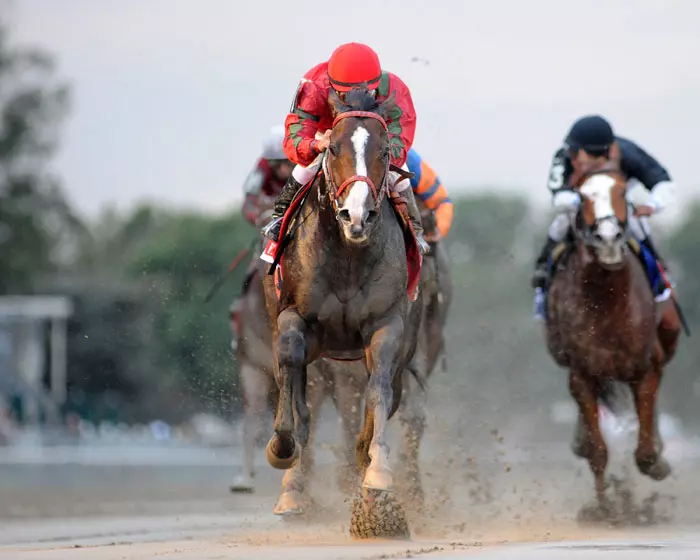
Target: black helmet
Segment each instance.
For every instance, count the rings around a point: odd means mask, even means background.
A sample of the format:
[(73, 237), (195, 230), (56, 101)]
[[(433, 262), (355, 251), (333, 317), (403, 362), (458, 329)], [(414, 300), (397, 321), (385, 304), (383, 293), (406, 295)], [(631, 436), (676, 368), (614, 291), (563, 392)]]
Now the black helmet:
[(582, 149), (586, 152), (593, 154), (605, 154), (615, 140), (613, 131), (611, 126), (603, 117), (596, 115), (584, 117), (576, 121), (571, 128), (566, 138), (566, 142), (570, 150), (575, 150)]

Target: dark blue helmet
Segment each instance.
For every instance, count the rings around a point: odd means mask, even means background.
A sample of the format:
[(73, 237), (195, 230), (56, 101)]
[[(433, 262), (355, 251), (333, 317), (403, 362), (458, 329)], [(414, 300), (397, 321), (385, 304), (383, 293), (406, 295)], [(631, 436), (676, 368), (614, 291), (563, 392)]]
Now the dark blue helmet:
[(565, 141), (570, 150), (576, 151), (582, 149), (586, 152), (594, 155), (603, 154), (607, 152), (615, 139), (612, 127), (603, 117), (596, 115), (582, 117), (574, 123), (569, 132)]

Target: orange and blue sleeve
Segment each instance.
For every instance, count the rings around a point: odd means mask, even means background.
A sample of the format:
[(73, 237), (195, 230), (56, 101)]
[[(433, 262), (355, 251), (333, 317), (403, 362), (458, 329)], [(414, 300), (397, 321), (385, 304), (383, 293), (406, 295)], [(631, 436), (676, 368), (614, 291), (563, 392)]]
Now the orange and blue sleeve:
[(449, 233), (454, 215), (454, 206), (445, 188), (435, 172), (420, 156), (414, 149), (410, 149), (407, 158), (407, 166), (414, 176), (410, 181), (414, 192), (426, 205), (430, 209), (434, 211), (437, 221), (437, 226), (443, 238)]

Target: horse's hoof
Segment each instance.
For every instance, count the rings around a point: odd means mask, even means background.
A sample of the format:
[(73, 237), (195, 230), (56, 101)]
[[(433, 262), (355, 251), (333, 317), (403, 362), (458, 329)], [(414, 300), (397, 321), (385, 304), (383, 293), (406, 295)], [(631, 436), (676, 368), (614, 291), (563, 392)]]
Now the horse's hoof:
[(393, 494), (374, 490), (362, 490), (362, 496), (355, 499), (352, 504), (350, 528), (350, 536), (356, 539), (369, 539), (373, 538), (394, 539), (410, 539), (410, 531), (403, 508), (394, 498)]
[(370, 465), (365, 474), (362, 486), (366, 489), (385, 492), (389, 492), (393, 490), (393, 475), (391, 470), (387, 467), (373, 467)]
[(301, 493), (295, 490), (290, 490), (281, 494), (273, 510), (273, 514), (280, 516), (294, 516), (304, 514), (304, 509), (303, 497)]
[(288, 440), (292, 443), (286, 443), (279, 435), (275, 434), (269, 441), (266, 447), (266, 457), (269, 464), (274, 468), (282, 470), (287, 470), (294, 467), (299, 457), (299, 447), (293, 437)]
[(671, 474), (672, 470), (670, 464), (662, 457), (657, 455), (657, 456), (649, 458), (637, 458), (637, 464), (640, 472), (654, 480), (659, 481), (663, 480)]
[(233, 482), (230, 487), (230, 493), (251, 493), (255, 490), (252, 476), (245, 474), (240, 474), (234, 478)]

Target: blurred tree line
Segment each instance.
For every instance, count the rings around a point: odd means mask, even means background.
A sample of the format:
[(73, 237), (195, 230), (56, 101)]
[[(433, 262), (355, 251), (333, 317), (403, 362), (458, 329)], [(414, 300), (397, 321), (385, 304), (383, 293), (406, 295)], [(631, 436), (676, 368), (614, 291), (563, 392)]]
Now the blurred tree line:
[[(172, 421), (184, 420), (191, 411), (205, 407), (223, 414), (238, 414), (240, 405), (234, 359), (231, 351), (227, 308), (240, 289), (245, 261), (211, 302), (203, 304), (205, 294), (240, 250), (248, 246), (256, 234), (235, 210), (215, 216), (166, 210), (145, 205), (124, 214), (108, 209), (94, 219), (83, 219), (74, 212), (49, 164), (70, 104), (69, 87), (57, 78), (51, 55), (31, 48), (18, 48), (10, 42), (7, 29), (0, 24), (0, 294), (62, 293), (72, 295), (77, 309), (69, 324), (69, 405), (83, 416), (97, 421), (116, 414), (120, 420), (133, 421), (159, 417)], [(536, 355), (539, 369), (556, 371), (546, 356), (538, 327), (529, 322), (531, 294), (528, 282), (534, 248), (541, 243), (546, 232), (543, 218), (533, 218), (530, 206), (523, 198), (487, 194), (457, 197), (454, 227), (446, 243), (454, 265), (457, 296), (453, 318), (479, 326), (471, 335), (478, 345), (496, 329), (528, 329), (528, 335), (508, 350), (510, 358), (494, 367), (500, 374), (517, 378), (518, 387), (533, 391), (528, 372), (521, 371), (523, 363)], [(692, 208), (686, 221), (665, 241), (686, 310), (692, 325), (700, 324), (700, 285), (692, 281), (700, 271), (700, 203)], [(694, 365), (700, 351), (684, 342), (665, 389), (678, 411), (691, 410), (693, 394), (688, 388), (698, 380)], [(485, 356), (485, 367), (496, 357)]]

